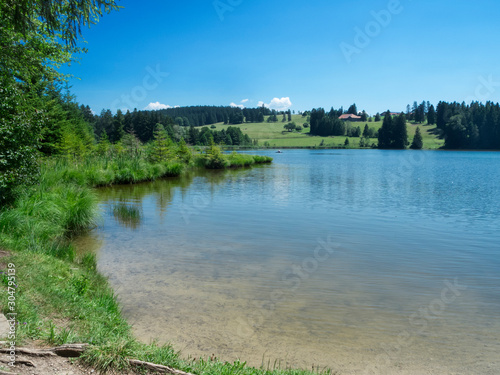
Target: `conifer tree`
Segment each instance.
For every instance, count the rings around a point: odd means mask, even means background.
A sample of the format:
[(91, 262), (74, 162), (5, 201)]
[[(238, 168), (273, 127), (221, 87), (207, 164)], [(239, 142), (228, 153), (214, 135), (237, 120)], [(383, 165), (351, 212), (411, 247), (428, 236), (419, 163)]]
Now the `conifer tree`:
[(154, 133), (154, 140), (153, 140), (149, 156), (150, 161), (154, 163), (162, 162), (170, 158), (171, 156), (172, 141), (171, 140), (164, 128), (162, 124), (157, 124)]
[(400, 149), (405, 149), (408, 144), (408, 140), (406, 120), (406, 116), (402, 113), (394, 120), (394, 128), (393, 137), (391, 140), (391, 148)]
[(391, 147), (391, 141), (393, 137), (393, 122), (392, 117), (389, 110), (385, 114), (382, 126), (379, 131), (378, 140), (378, 147), (384, 149), (392, 148)]
[(417, 127), (416, 130), (412, 143), (410, 147), (412, 149), (414, 149), (418, 150), (423, 148), (423, 141), (422, 136), (420, 131), (420, 127)]

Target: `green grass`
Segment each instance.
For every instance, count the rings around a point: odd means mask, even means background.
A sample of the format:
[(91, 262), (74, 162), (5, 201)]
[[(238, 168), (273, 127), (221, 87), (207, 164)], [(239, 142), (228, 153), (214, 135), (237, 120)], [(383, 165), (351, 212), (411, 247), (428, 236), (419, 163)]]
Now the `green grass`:
[[(339, 137), (322, 137), (309, 135), (309, 128), (304, 128), (300, 133), (296, 132), (288, 132), (283, 127), (287, 122), (284, 123), (280, 121), (276, 123), (248, 123), (237, 125), (223, 125), (222, 123), (216, 124), (216, 130), (226, 129), (230, 126), (241, 128), (242, 132), (248, 134), (251, 139), (257, 139), (260, 147), (269, 144), (269, 147), (280, 148), (287, 148), (340, 147), (344, 147), (345, 136)], [(424, 149), (438, 149), (444, 145), (444, 140), (438, 138), (434, 133), (436, 126), (434, 125), (421, 124), (415, 125), (409, 122), (407, 125), (408, 130), (409, 142), (411, 143), (417, 126), (420, 126), (424, 144)], [(366, 122), (352, 123), (353, 126), (360, 126), (362, 131), (366, 123), (377, 131), (382, 125), (382, 121), (377, 122)], [(307, 118), (300, 115), (292, 115), (292, 121), (301, 126), (306, 122)], [(350, 148), (358, 148), (360, 138), (349, 138), (350, 144)], [(371, 138), (370, 145), (379, 141), (375, 138)], [(323, 146), (319, 145), (323, 142)]]
[(134, 183), (153, 180), (165, 177), (179, 176), (187, 166), (179, 161), (167, 161), (160, 163), (150, 163), (145, 158), (139, 157), (129, 157), (123, 154), (122, 156), (112, 157), (102, 156), (88, 157), (80, 161), (63, 158), (49, 159), (46, 162), (45, 174), (44, 178), (50, 180), (57, 179), (61, 179), (66, 182), (70, 182), (82, 186), (90, 186), (95, 187), (104, 186), (108, 186), (112, 184), (121, 184)]

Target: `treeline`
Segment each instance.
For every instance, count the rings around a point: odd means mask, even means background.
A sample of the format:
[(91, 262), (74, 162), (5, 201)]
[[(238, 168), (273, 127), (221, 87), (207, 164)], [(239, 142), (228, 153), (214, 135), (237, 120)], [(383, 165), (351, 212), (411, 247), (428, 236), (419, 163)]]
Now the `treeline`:
[(485, 104), (474, 102), (469, 105), (457, 103), (438, 102), (437, 111), (437, 128), (441, 131), (445, 141), (445, 148), (450, 149), (487, 149), (496, 150), (500, 149), (500, 104), (489, 102)]
[(210, 125), (218, 123), (231, 124), (240, 124), (246, 122), (264, 122), (264, 116), (271, 115), (271, 110), (266, 107), (252, 108), (226, 107), (222, 106), (218, 107), (214, 106), (191, 106), (189, 107), (181, 107), (164, 109), (157, 111), (160, 115), (165, 115), (174, 119), (174, 122), (180, 126), (193, 126), (197, 127), (206, 125)]
[[(98, 139), (105, 135), (111, 142), (116, 143), (127, 133), (133, 132), (141, 142), (146, 143), (152, 139), (154, 130), (157, 124), (161, 124), (169, 131), (169, 135), (177, 141), (183, 138), (188, 142), (194, 145), (199, 144), (205, 144), (202, 139), (199, 143), (196, 137), (192, 136), (195, 132), (191, 128), (218, 123), (231, 124), (241, 124), (245, 122), (264, 122), (264, 116), (270, 115), (274, 112), (264, 107), (256, 108), (212, 107), (208, 106), (190, 107), (183, 107), (154, 111), (128, 111), (124, 113), (119, 109), (114, 116), (110, 110), (103, 110), (100, 115), (93, 115), (88, 106), (80, 106), (81, 114), (92, 127)], [(221, 137), (226, 138), (226, 145), (229, 139), (226, 134), (222, 135), (212, 134), (215, 141)], [(233, 139), (233, 145), (241, 145), (240, 141)], [(240, 135), (235, 139), (241, 139)]]

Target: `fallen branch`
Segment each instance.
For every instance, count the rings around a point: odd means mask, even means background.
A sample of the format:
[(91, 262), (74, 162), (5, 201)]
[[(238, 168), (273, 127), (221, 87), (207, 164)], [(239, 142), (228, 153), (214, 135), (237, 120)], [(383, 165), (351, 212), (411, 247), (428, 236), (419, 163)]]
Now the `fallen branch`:
[(192, 375), (194, 374), (184, 372), (170, 367), (164, 366), (142, 361), (129, 359), (129, 362), (132, 366), (150, 370), (160, 373), (165, 373), (173, 375)]
[(73, 358), (80, 357), (86, 349), (88, 346), (88, 344), (66, 344), (68, 345), (64, 345), (51, 349), (56, 355), (67, 358)]
[[(16, 359), (15, 363), (18, 364), (24, 365), (30, 367), (36, 367), (34, 363), (33, 362), (28, 360)], [(0, 359), (0, 362), (8, 364), (8, 363), (12, 363), (10, 361), (6, 360)]]
[[(85, 350), (88, 344), (69, 344), (53, 348), (45, 349), (39, 349), (17, 348), (15, 350), (17, 355), (23, 355), (35, 357), (44, 357), (57, 356), (69, 358), (73, 358), (80, 357)], [(11, 349), (0, 349), (0, 353), (10, 353)]]
[[(15, 353), (16, 351), (16, 355), (23, 355), (35, 357), (44, 357), (55, 356), (57, 355), (53, 352), (49, 350), (43, 349), (34, 349), (20, 348), (16, 348)], [(0, 349), (0, 353), (9, 353), (12, 351), (9, 349)]]

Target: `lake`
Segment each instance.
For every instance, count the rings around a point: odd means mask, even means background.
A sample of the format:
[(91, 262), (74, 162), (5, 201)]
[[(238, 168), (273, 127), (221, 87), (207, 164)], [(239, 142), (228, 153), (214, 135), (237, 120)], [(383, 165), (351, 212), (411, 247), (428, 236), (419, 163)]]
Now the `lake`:
[[(100, 227), (77, 241), (80, 248), (97, 252), (99, 269), (109, 280), (137, 337), (145, 341), (170, 342), (186, 356), (196, 357), (213, 355), (225, 360), (245, 359), (251, 365), (331, 368), (342, 374), (499, 374), (500, 366), (500, 152), (472, 152), (351, 150), (285, 150), (281, 155), (268, 150), (249, 152), (274, 156), (273, 165), (233, 171), (191, 173), (183, 177), (144, 184), (98, 189), (104, 217)], [(118, 216), (114, 208), (120, 205), (134, 206), (141, 215), (130, 219)]]

